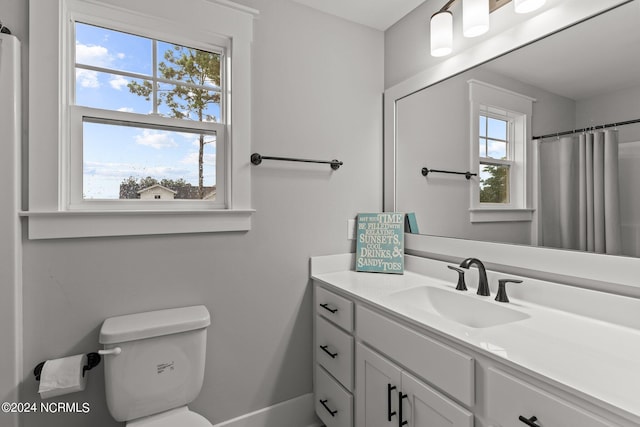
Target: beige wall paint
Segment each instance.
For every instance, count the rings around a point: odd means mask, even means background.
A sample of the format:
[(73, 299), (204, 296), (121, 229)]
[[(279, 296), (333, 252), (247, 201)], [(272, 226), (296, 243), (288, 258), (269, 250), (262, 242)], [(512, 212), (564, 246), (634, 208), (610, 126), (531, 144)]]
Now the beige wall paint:
[[(346, 240), (347, 220), (362, 211), (376, 211), (382, 208), (382, 149), (383, 33), (324, 14), (286, 0), (242, 2), (261, 11), (254, 24), (253, 63), (253, 151), (272, 155), (343, 160), (345, 166), (332, 173), (327, 165), (303, 165), (266, 161), (252, 170), (254, 219), (252, 230), (246, 233), (30, 241), (23, 240), (24, 266), (24, 366), (21, 400), (38, 402), (37, 385), (30, 370), (41, 360), (97, 350), (99, 329), (104, 318), (125, 313), (204, 303), (213, 315), (208, 337), (206, 373), (202, 392), (191, 408), (207, 417), (214, 424), (312, 391), (312, 312), (308, 273), (309, 256), (351, 251), (353, 242)], [(103, 371), (99, 368), (91, 372), (86, 392), (66, 396), (59, 400), (90, 403), (90, 414), (29, 414), (22, 417), (23, 426), (117, 426), (109, 415), (105, 404)], [(27, 1), (8, 0), (25, 17)], [(27, 28), (15, 27), (26, 35)]]

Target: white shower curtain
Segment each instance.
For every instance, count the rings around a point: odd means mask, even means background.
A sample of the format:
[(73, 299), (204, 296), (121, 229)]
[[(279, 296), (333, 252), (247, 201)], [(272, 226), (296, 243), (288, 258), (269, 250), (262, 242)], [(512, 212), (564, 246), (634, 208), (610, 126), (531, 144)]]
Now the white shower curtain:
[(618, 133), (614, 129), (605, 131), (565, 137), (558, 140), (539, 143), (539, 178), (540, 242), (542, 246), (580, 250), (600, 253), (619, 254), (621, 250), (620, 216), (618, 174)]

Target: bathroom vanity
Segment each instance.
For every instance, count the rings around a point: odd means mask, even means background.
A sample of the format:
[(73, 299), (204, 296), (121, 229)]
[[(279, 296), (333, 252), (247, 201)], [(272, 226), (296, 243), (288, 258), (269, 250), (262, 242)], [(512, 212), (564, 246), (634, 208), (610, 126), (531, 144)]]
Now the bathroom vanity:
[[(314, 286), (314, 387), (316, 412), (327, 427), (421, 426), (482, 427), (538, 426), (543, 427), (571, 427), (640, 426), (640, 331), (635, 324), (624, 323), (628, 313), (640, 313), (640, 300), (519, 277), (524, 283), (507, 285), (510, 303), (494, 301), (498, 280), (515, 276), (488, 271), (491, 297), (476, 296), (477, 270), (471, 269), (466, 273), (468, 291), (456, 291), (457, 274), (447, 268), (448, 263), (406, 255), (406, 272), (402, 275), (361, 273), (353, 271), (353, 254), (311, 258), (311, 274)], [(592, 316), (584, 316), (587, 306), (600, 307)]]

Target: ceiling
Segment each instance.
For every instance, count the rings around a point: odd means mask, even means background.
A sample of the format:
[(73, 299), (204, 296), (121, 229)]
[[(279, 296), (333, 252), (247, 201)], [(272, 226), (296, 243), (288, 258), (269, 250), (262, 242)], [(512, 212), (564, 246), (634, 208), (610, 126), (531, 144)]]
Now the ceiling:
[(640, 74), (640, 56), (637, 49), (640, 44), (640, 8), (633, 4), (629, 6), (623, 6), (528, 46), (485, 64), (486, 67), (496, 72), (575, 100), (587, 99), (601, 94), (620, 90), (637, 85)]
[(292, 0), (296, 2), (324, 12), (333, 15), (383, 31), (384, 31), (426, 0)]

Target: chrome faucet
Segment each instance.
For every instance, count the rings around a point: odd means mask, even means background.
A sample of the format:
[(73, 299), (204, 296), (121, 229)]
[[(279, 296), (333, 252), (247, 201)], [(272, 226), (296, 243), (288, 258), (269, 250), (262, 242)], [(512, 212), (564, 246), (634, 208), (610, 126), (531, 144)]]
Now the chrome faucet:
[(479, 259), (475, 258), (467, 258), (460, 263), (460, 267), (469, 269), (472, 264), (474, 264), (478, 267), (478, 283), (477, 294), (484, 296), (489, 296), (490, 292), (487, 279), (486, 270), (483, 264)]

